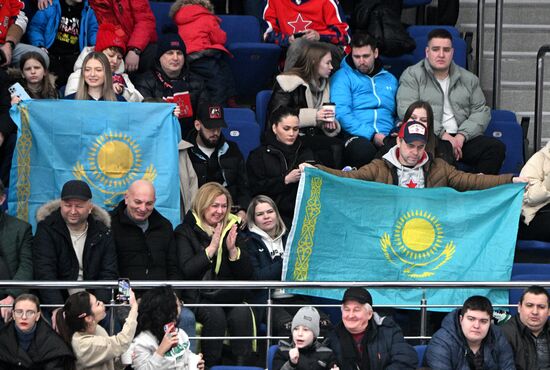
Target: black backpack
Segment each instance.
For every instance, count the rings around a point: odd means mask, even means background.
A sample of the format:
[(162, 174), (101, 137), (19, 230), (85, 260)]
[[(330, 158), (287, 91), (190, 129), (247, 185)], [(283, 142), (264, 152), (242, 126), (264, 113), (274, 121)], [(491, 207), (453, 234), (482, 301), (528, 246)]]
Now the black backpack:
[(367, 32), (377, 40), (379, 52), (384, 56), (395, 57), (412, 52), (416, 46), (415, 42), (406, 31), (401, 22), (402, 0), (363, 0), (356, 5), (354, 15), (354, 25), (357, 31), (362, 32)]

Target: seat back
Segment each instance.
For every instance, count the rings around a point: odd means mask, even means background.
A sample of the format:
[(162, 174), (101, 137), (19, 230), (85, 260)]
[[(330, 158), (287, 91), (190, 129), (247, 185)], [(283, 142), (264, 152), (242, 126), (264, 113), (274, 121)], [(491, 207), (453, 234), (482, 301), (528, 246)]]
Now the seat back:
[(485, 132), (486, 136), (494, 137), (504, 143), (506, 147), (506, 153), (504, 161), (502, 165), (500, 173), (508, 173), (519, 174), (524, 164), (524, 148), (523, 131), (513, 112), (504, 110), (493, 110), (491, 113), (491, 120)]
[(156, 29), (159, 36), (167, 30), (171, 28), (174, 33), (177, 29), (175, 24), (168, 14), (172, 3), (170, 2), (161, 2), (151, 1), (149, 3), (156, 20)]
[(249, 152), (260, 146), (260, 129), (255, 119), (255, 115), (252, 110), (243, 108), (224, 108), (225, 117), (228, 127), (223, 129), (222, 131), (226, 139), (237, 144), (245, 160), (247, 159)]
[(279, 347), (278, 345), (271, 345), (268, 350), (267, 358), (267, 362), (268, 366), (267, 370), (272, 370), (273, 368), (273, 361), (275, 354), (277, 351)]
[(425, 353), (427, 346), (428, 345), (416, 345), (414, 347), (418, 357), (418, 367), (422, 367), (423, 365)]
[(267, 108), (272, 94), (272, 90), (261, 90), (256, 96), (256, 119), (260, 127), (261, 132), (264, 132), (268, 117), (267, 116)]
[(261, 42), (260, 24), (258, 18), (248, 15), (220, 15), (221, 23), (221, 28), (226, 32), (227, 36), (226, 46), (228, 46), (233, 43), (242, 42)]

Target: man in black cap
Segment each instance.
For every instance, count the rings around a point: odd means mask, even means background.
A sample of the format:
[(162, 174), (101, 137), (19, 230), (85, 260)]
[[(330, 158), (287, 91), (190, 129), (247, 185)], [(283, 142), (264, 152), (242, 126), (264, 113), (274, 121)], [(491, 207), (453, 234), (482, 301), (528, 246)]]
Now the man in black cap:
[[(224, 186), (230, 193), (233, 200), (234, 208), (232, 212), (240, 216), (242, 220), (246, 220), (246, 211), (250, 198), (244, 158), (237, 145), (225, 139), (221, 131), (222, 127), (227, 127), (222, 106), (218, 104), (206, 103), (201, 103), (198, 109), (197, 118), (194, 122), (194, 130), (190, 132), (186, 140), (194, 146), (186, 149), (198, 182), (198, 187), (208, 182), (216, 182)], [(187, 173), (180, 172), (180, 178), (193, 178), (189, 168)], [(183, 195), (187, 188), (182, 190), (182, 199), (192, 199), (194, 194)]]
[[(36, 218), (37, 222), (37, 227), (33, 245), (34, 279), (38, 280), (57, 281), (97, 280), (114, 280), (118, 278), (116, 252), (110, 228), (110, 217), (106, 211), (91, 202), (92, 194), (88, 183), (78, 180), (70, 180), (64, 184), (61, 193), (61, 198), (47, 203), (38, 209)], [(40, 293), (42, 303), (51, 304), (60, 304), (64, 303), (68, 295), (84, 289), (42, 289)], [(98, 300), (110, 301), (109, 292), (104, 290), (96, 292)]]
[(183, 41), (177, 33), (170, 33), (162, 36), (158, 43), (157, 54), (157, 60), (152, 70), (148, 71), (136, 78), (135, 85), (146, 101), (165, 101), (171, 103), (176, 103), (180, 108), (180, 113), (179, 117), (182, 130), (182, 137), (185, 137), (193, 125), (193, 119), (196, 114), (197, 107), (200, 102), (206, 101), (207, 95), (202, 79), (190, 74), (188, 68), (186, 61), (186, 47)]
[(329, 346), (334, 352), (337, 357), (340, 370), (380, 370), (391, 369), (399, 370), (416, 369), (418, 361), (417, 354), (413, 347), (405, 342), (401, 329), (390, 317), (381, 317), (372, 309), (372, 297), (366, 289), (353, 286), (345, 291), (342, 301), (342, 322), (335, 326), (334, 330), (329, 336)]

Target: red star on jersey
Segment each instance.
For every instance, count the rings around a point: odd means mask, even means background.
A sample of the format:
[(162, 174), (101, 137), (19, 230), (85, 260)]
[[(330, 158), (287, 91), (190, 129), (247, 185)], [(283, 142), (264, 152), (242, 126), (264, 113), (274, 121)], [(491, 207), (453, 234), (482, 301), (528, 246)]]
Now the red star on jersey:
[(411, 178), (410, 181), (405, 185), (409, 188), (415, 188), (417, 187), (417, 183), (415, 183)]
[(289, 21), (288, 23), (293, 29), (293, 33), (302, 32), (306, 30), (308, 26), (313, 22), (311, 21), (303, 20), (301, 13), (299, 13), (295, 21)]

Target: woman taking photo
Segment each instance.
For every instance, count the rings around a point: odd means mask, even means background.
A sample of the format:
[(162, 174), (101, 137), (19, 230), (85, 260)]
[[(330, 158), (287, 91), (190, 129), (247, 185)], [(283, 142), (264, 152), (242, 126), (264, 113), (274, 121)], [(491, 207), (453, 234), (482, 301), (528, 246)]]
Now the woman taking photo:
[[(325, 43), (315, 42), (305, 48), (298, 58), (294, 67), (287, 72), (277, 76), (272, 95), (268, 107), (268, 119), (277, 108), (284, 106), (299, 109), (300, 132), (304, 145), (313, 151), (320, 163), (333, 168), (341, 168), (342, 162), (343, 143), (335, 137), (340, 133), (340, 125), (334, 117), (336, 112), (323, 104), (330, 102), (330, 95), (329, 78), (333, 69), (331, 62), (332, 58), (330, 47)], [(271, 127), (266, 127), (267, 132)]]
[(62, 309), (57, 312), (56, 319), (58, 329), (66, 343), (71, 346), (76, 358), (76, 369), (115, 370), (115, 363), (122, 354), (127, 351), (134, 337), (137, 325), (138, 305), (132, 290), (130, 294), (130, 307), (129, 314), (120, 332), (114, 336), (109, 336), (103, 327), (98, 324), (106, 316), (105, 305), (93, 295), (87, 292), (83, 291), (70, 295)]
[[(21, 85), (32, 99), (58, 99), (58, 93), (55, 87), (55, 77), (49, 73), (46, 63), (42, 55), (36, 52), (28, 52), (22, 56), (19, 64), (20, 74), (17, 78), (20, 81)], [(22, 100), (18, 95), (11, 95), (11, 105), (17, 104)]]
[(22, 294), (15, 299), (12, 312), (12, 320), (0, 330), (0, 369), (30, 369), (53, 370), (68, 370), (74, 368), (74, 357), (71, 350), (63, 340), (41, 317), (40, 304), (38, 298), (31, 294)]
[(103, 53), (94, 51), (88, 54), (83, 60), (80, 78), (76, 92), (65, 97), (67, 99), (105, 101), (127, 101), (120, 95), (115, 94), (113, 87), (112, 74), (110, 67), (109, 61)]
[(135, 338), (132, 345), (132, 366), (134, 370), (182, 370), (186, 369), (193, 370), (204, 370), (204, 362), (201, 355), (196, 355), (190, 351), (190, 342), (187, 334), (176, 326), (182, 308), (179, 300), (170, 286), (162, 286), (146, 291), (141, 298), (139, 309), (138, 324)]
[[(252, 276), (252, 267), (248, 254), (242, 249), (244, 245), (238, 237), (238, 226), (240, 218), (229, 213), (233, 202), (229, 193), (221, 184), (210, 182), (200, 187), (193, 200), (191, 210), (185, 215), (183, 223), (176, 228), (175, 233), (177, 248), (177, 261), (182, 274), (186, 280), (249, 280)], [(194, 309), (196, 320), (203, 324), (202, 337), (224, 337), (227, 329), (230, 336), (254, 336), (254, 329), (252, 313), (249, 307), (198, 307)], [(182, 294), (186, 303), (243, 303), (246, 296), (246, 291), (225, 289), (199, 290), (186, 289)], [(223, 340), (205, 340), (200, 343), (206, 366), (210, 367), (221, 363)], [(252, 351), (252, 340), (231, 340), (232, 362), (243, 366), (249, 362)]]
[(253, 195), (263, 194), (272, 198), (277, 205), (286, 226), (290, 227), (294, 211), (294, 207), (300, 176), (299, 164), (305, 162), (313, 162), (314, 154), (310, 149), (305, 148), (299, 135), (299, 125), (298, 110), (284, 106), (278, 108), (271, 114), (269, 124), (270, 130), (266, 131), (263, 145), (251, 152), (247, 161), (247, 169), (249, 181), (249, 187)]

